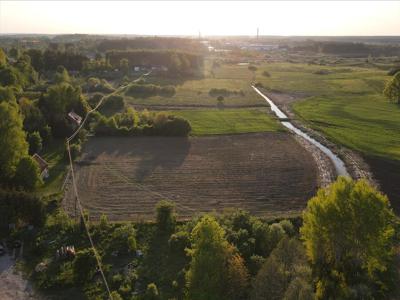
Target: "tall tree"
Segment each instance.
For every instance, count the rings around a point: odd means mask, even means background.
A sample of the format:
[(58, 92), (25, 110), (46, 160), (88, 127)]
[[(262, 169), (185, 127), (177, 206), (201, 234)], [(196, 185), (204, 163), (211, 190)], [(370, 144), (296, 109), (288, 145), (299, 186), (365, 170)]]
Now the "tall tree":
[[(304, 248), (301, 243), (301, 242), (294, 238), (290, 239), (288, 237), (284, 237), (272, 252), (259, 271), (253, 282), (252, 299), (256, 300), (260, 299), (274, 299), (278, 300), (283, 299), (286, 295), (290, 296), (294, 294), (305, 294), (306, 290), (310, 291), (308, 298), (304, 297), (303, 299), (312, 299), (312, 291), (310, 283), (311, 279), (311, 271), (307, 264)], [(302, 282), (302, 286), (297, 285), (298, 282)]]
[[(223, 299), (238, 299), (237, 297), (247, 284), (247, 271), (241, 258), (236, 257), (232, 247), (225, 238), (225, 233), (223, 229), (213, 217), (209, 216), (204, 216), (197, 224), (192, 232), (192, 239), (193, 247), (189, 252), (192, 258), (187, 276), (188, 297), (193, 300), (200, 299), (204, 300)], [(232, 276), (236, 276), (235, 281), (232, 280)]]
[(17, 103), (2, 101), (4, 102), (0, 102), (0, 178), (2, 182), (7, 182), (14, 176), (16, 168), (21, 158), (28, 154), (28, 144), (25, 139), (26, 135), (23, 130), (22, 119), (19, 113)]
[(394, 223), (394, 214), (390, 208), (387, 197), (380, 193), (365, 180), (355, 181), (340, 176), (337, 181), (328, 187), (318, 191), (317, 195), (308, 202), (307, 208), (303, 215), (304, 222), (301, 232), (308, 257), (311, 262), (317, 281), (317, 295), (319, 299), (338, 298), (386, 298), (385, 292), (391, 289), (395, 283), (396, 274), (393, 269), (394, 237), (395, 232)]
[(400, 71), (398, 71), (386, 84), (385, 88), (383, 92), (386, 97), (391, 101), (396, 102), (399, 104), (400, 104)]
[(27, 190), (34, 190), (38, 185), (38, 184), (42, 182), (40, 175), (40, 170), (37, 162), (30, 156), (26, 156), (21, 159), (18, 164), (15, 175), (14, 180), (14, 184)]

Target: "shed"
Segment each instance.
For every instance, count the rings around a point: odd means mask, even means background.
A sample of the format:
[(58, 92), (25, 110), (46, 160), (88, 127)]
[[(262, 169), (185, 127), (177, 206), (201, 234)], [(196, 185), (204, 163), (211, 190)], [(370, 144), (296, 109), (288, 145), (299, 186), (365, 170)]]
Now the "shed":
[(80, 125), (82, 121), (82, 117), (77, 114), (73, 111), (72, 111), (68, 113), (68, 116), (71, 121), (75, 122), (78, 126)]

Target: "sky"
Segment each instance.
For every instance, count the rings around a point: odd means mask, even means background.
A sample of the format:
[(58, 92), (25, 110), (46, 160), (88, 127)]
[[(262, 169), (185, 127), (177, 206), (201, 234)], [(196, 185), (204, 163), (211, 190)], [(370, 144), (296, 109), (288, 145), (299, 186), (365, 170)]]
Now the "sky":
[(308, 35), (312, 36), (331, 35), (400, 35), (400, 1), (264, 1), (142, 1), (8, 1), (0, 0), (0, 34), (13, 33), (31, 33), (54, 34), (76, 33), (101, 34), (181, 35), (214, 35), (255, 35), (258, 27), (261, 35)]

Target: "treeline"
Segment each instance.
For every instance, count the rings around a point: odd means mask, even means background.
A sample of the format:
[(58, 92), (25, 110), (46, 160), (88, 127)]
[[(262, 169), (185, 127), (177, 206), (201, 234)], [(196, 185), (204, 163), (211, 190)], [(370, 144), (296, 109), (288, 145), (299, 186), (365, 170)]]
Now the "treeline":
[(127, 136), (150, 135), (173, 136), (188, 136), (191, 130), (191, 125), (186, 119), (165, 113), (166, 112), (150, 112), (146, 110), (139, 112), (129, 107), (126, 112), (116, 114), (108, 118), (98, 113), (94, 114), (94, 124), (93, 128), (96, 135), (103, 136)]
[(207, 50), (198, 40), (185, 38), (179, 38), (153, 37), (139, 37), (131, 39), (108, 39), (100, 41), (97, 47), (98, 51), (103, 52), (111, 50), (120, 50), (143, 49), (176, 49), (188, 51), (193, 52), (199, 52)]
[(48, 71), (55, 71), (58, 66), (63, 66), (69, 71), (81, 71), (89, 59), (85, 55), (78, 53), (70, 51), (64, 51), (54, 50), (48, 49), (43, 51), (39, 49), (29, 49), (25, 52), (31, 59), (32, 66), (39, 72)]
[(378, 56), (382, 55), (387, 56), (396, 56), (400, 55), (400, 46), (392, 45), (377, 45), (361, 43), (345, 42), (332, 42), (328, 41), (322, 42), (313, 41), (309, 40), (310, 41), (296, 43), (291, 49), (295, 51), (302, 51), (319, 52), (327, 54), (362, 56), (366, 56), (370, 55), (374, 56)]
[(112, 66), (119, 67), (122, 59), (127, 59), (130, 67), (138, 66), (142, 66), (150, 68), (153, 67), (163, 67), (167, 68), (165, 71), (174, 76), (185, 75), (197, 75), (203, 68), (203, 57), (202, 55), (185, 52), (166, 50), (129, 50), (125, 51), (108, 51), (106, 54), (106, 59), (110, 62)]

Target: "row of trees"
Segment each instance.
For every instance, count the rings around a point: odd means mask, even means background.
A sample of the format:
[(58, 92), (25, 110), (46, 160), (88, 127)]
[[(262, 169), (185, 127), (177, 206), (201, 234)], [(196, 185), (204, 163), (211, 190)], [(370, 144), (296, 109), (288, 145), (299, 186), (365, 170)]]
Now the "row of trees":
[(108, 118), (98, 113), (94, 115), (95, 120), (94, 129), (96, 135), (117, 136), (153, 135), (174, 136), (188, 136), (191, 130), (191, 125), (186, 119), (162, 112), (154, 113), (146, 110), (139, 112), (129, 107), (125, 112), (116, 114)]
[(25, 52), (31, 59), (32, 65), (36, 71), (40, 72), (51, 71), (55, 71), (58, 66), (64, 66), (67, 70), (72, 71), (81, 71), (86, 63), (89, 59), (85, 55), (69, 51), (63, 51), (47, 49), (48, 50), (43, 51), (39, 49), (29, 49)]
[(167, 72), (172, 76), (178, 76), (182, 75), (189, 76), (198, 75), (203, 68), (203, 56), (187, 52), (174, 51), (170, 50), (129, 50), (125, 51), (108, 51), (106, 54), (106, 58), (112, 66), (119, 67), (122, 59), (126, 59), (131, 67), (138, 66), (142, 66), (150, 68), (153, 67), (163, 67), (167, 68)]
[(154, 96), (171, 97), (175, 95), (175, 88), (172, 86), (160, 86), (152, 84), (130, 84), (125, 93), (126, 95), (131, 96), (137, 98), (145, 98)]

